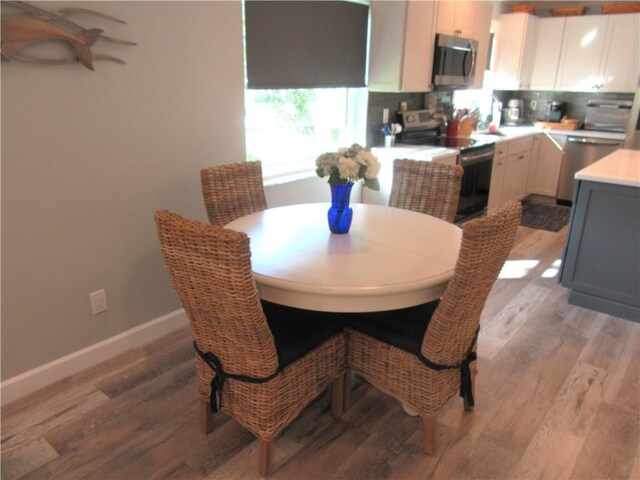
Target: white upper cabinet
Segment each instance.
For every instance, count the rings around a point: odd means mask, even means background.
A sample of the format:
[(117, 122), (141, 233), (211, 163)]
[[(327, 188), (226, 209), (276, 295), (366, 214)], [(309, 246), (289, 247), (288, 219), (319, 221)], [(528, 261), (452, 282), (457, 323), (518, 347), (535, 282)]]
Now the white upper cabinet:
[(600, 72), (602, 86), (598, 91), (617, 92), (634, 92), (638, 86), (638, 81), (640, 70), (640, 14), (609, 15), (609, 20), (605, 50), (601, 63)]
[(608, 16), (598, 15), (598, 16), (567, 17), (564, 33), (564, 37), (558, 71), (558, 75), (556, 83), (556, 89), (574, 91), (595, 91), (600, 81), (598, 73), (601, 60), (604, 50)]
[(579, 17), (568, 17), (566, 21), (555, 89), (572, 91), (635, 92), (638, 85), (640, 47), (638, 40), (640, 29), (640, 14), (618, 14), (616, 15), (599, 15)]
[(401, 1), (382, 1), (372, 0), (370, 4), (371, 14), (371, 28), (368, 87), (370, 91), (389, 92), (428, 92), (431, 87), (435, 34), (435, 2)]
[(562, 45), (562, 40), (566, 21), (566, 17), (551, 17), (539, 19), (538, 31), (531, 85), (531, 89), (542, 90), (553, 90), (555, 86)]
[(501, 90), (521, 90), (530, 88), (534, 61), (534, 51), (537, 38), (537, 33), (539, 18), (525, 13), (500, 14), (500, 21), (496, 51), (496, 58), (494, 72), (494, 88)]
[(436, 32), (439, 33), (467, 38), (476, 39), (475, 34), (476, 9), (478, 4), (483, 3), (493, 3), (491, 2), (479, 2), (464, 0), (456, 1), (437, 1), (437, 19)]
[(483, 86), (484, 75), (486, 67), (490, 41), (491, 22), (493, 14), (494, 2), (482, 1), (474, 3), (475, 11), (475, 19), (473, 39), (478, 41), (478, 47), (474, 80), (473, 85), (469, 87), (472, 89), (481, 89)]

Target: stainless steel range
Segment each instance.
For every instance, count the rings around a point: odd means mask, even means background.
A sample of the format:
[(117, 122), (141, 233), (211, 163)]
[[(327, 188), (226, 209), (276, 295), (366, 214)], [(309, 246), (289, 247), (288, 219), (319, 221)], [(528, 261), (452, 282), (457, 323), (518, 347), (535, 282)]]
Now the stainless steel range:
[(443, 121), (428, 110), (400, 112), (402, 128), (400, 143), (415, 145), (424, 145), (448, 148), (460, 150), (456, 162), (463, 167), (464, 171), (458, 208), (454, 222), (458, 223), (483, 214), (488, 202), (492, 163), (495, 151), (495, 144), (492, 140), (469, 137), (456, 137), (443, 135), (442, 132), (445, 128)]

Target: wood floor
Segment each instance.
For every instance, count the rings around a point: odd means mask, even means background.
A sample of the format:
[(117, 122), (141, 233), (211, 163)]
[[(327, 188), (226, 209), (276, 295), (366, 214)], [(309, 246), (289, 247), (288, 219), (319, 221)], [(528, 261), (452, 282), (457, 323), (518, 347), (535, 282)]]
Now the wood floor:
[[(640, 478), (640, 325), (566, 304), (567, 290), (557, 285), (555, 273), (567, 230), (556, 233), (520, 227), (507, 272), (512, 278), (499, 278), (483, 313), (475, 412), (464, 413), (461, 398), (452, 399), (439, 418), (439, 451), (432, 458), (422, 453), (422, 424), (419, 418), (408, 416), (398, 402), (355, 378), (352, 406), (340, 422), (329, 415), (329, 395), (325, 392), (275, 441), (271, 479), (386, 479), (457, 478), (512, 479), (539, 478), (619, 479)], [(194, 382), (194, 359), (189, 331), (185, 329), (56, 384), (2, 409), (2, 479), (257, 479), (257, 441), (234, 421), (218, 413), (214, 432), (207, 436), (200, 434)]]

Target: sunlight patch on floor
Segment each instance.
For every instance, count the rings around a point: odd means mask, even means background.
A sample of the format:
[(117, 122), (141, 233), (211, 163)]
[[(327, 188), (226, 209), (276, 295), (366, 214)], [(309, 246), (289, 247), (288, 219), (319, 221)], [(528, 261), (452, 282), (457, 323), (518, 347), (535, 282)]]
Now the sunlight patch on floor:
[(524, 278), (530, 270), (534, 268), (539, 264), (539, 260), (507, 260), (504, 265), (500, 273), (498, 278), (503, 279), (513, 279)]
[(551, 264), (552, 265), (541, 274), (542, 278), (551, 278), (555, 277), (558, 273), (561, 265), (561, 259), (557, 259)]

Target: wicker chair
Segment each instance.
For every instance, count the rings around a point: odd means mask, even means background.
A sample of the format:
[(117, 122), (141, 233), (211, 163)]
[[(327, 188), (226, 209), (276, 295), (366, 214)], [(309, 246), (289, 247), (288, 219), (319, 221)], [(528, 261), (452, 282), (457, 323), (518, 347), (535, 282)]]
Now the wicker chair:
[(201, 170), (201, 177), (202, 191), (209, 221), (213, 225), (223, 226), (239, 217), (267, 209), (267, 204), (263, 184), (262, 169), (261, 162), (257, 161), (225, 164), (207, 168)]
[[(473, 408), (474, 377), (477, 373), (475, 350), (481, 312), (492, 287), (511, 249), (520, 220), (522, 208), (519, 202), (511, 202), (492, 215), (470, 221), (464, 225), (461, 249), (453, 277), (441, 299), (427, 304), (395, 311), (357, 314), (347, 314), (348, 352), (348, 367), (384, 391), (400, 400), (404, 406), (424, 418), (424, 451), (433, 455), (436, 450), (436, 415), (457, 391), (463, 397), (466, 411)], [(350, 375), (347, 375), (345, 397), (349, 396)]]
[(158, 211), (155, 216), (162, 253), (172, 281), (188, 317), (195, 342), (197, 394), (200, 398), (203, 433), (209, 433), (213, 428), (213, 414), (219, 409), (231, 416), (259, 438), (259, 473), (268, 475), (272, 440), (301, 413), (301, 411), (333, 381), (332, 415), (338, 419), (342, 414), (344, 377), (346, 369), (346, 338), (343, 316), (296, 309), (260, 301), (252, 274), (249, 240), (246, 234), (185, 219), (166, 211)]
[(463, 168), (458, 165), (454, 166), (406, 159), (395, 159), (393, 165), (393, 181), (388, 206), (406, 209), (435, 216), (449, 222), (453, 222), (457, 211), (463, 173)]

